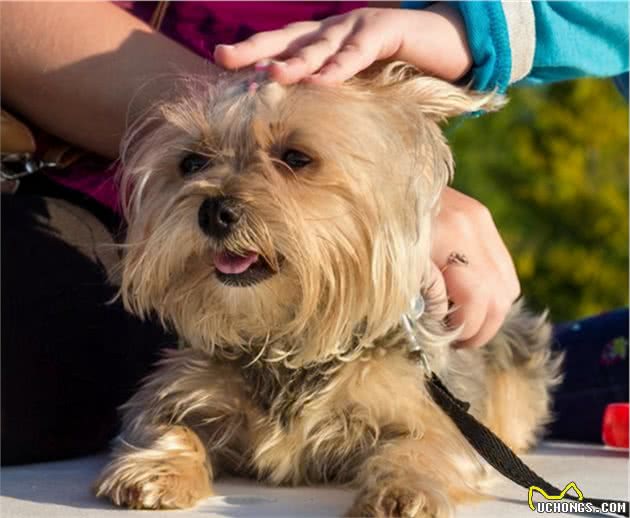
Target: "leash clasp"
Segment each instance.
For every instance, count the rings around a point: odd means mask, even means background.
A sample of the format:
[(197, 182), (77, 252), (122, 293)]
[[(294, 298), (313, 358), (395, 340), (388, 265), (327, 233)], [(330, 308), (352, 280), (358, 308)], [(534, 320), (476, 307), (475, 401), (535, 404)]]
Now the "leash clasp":
[(408, 346), (408, 353), (410, 358), (420, 363), (428, 375), (431, 371), (428, 359), (417, 336), (416, 327), (418, 319), (424, 314), (425, 308), (425, 302), (423, 296), (419, 295), (411, 301), (409, 312), (402, 315), (401, 319), (402, 325), (409, 339)]

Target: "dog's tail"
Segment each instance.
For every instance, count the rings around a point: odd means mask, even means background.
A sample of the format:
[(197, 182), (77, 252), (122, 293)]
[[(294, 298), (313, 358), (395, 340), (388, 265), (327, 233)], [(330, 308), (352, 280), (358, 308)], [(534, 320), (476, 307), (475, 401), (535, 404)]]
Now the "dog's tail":
[(561, 366), (564, 355), (552, 351), (552, 330), (546, 314), (536, 315), (525, 309), (522, 301), (518, 301), (512, 308), (505, 323), (499, 332), (484, 349), (485, 361), (488, 371), (488, 399), (486, 403), (484, 422), (517, 452), (525, 450), (539, 438), (544, 428), (551, 420), (551, 401), (552, 389), (561, 382)]

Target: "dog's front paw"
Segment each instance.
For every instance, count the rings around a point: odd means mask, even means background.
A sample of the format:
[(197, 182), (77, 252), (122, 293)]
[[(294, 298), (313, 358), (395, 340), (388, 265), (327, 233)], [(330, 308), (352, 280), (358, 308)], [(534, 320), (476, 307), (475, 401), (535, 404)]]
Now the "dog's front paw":
[(383, 518), (388, 517), (411, 518), (443, 518), (451, 515), (450, 506), (446, 503), (431, 497), (427, 492), (415, 489), (403, 483), (384, 483), (382, 487), (365, 490), (360, 493), (352, 506), (345, 516), (354, 518), (359, 517), (373, 517)]
[(97, 496), (108, 497), (114, 504), (135, 509), (180, 509), (192, 507), (201, 500), (212, 495), (209, 473), (205, 464), (187, 458), (161, 459), (138, 458), (131, 454), (129, 457), (119, 457), (107, 466), (96, 485)]
[(122, 457), (115, 460), (108, 465), (96, 484), (96, 496), (108, 497), (115, 505), (138, 509), (180, 509), (192, 507), (201, 500), (212, 495), (208, 470), (204, 464), (194, 461), (186, 463), (181, 458), (174, 461), (163, 459), (155, 460), (126, 458)]
[[(151, 447), (140, 448), (122, 440), (117, 449), (114, 458), (102, 473), (95, 487), (97, 496), (107, 497), (116, 505), (137, 509), (179, 509), (192, 507), (200, 500), (211, 495), (211, 471), (203, 444), (192, 430), (183, 426), (174, 426), (160, 432), (154, 441), (145, 441)], [(156, 431), (147, 429), (147, 433)]]

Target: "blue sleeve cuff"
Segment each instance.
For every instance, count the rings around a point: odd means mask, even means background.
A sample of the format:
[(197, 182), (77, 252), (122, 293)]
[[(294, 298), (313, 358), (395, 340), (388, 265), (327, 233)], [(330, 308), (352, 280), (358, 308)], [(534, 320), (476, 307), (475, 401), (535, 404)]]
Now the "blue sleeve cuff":
[(501, 93), (505, 92), (509, 84), (512, 65), (508, 29), (501, 2), (489, 1), (460, 1), (453, 3), (459, 11), (466, 26), (468, 41), (473, 61), (473, 67), (470, 74), (473, 89), (484, 91), (495, 90)]
[[(503, 93), (509, 84), (512, 65), (508, 29), (501, 1), (459, 1), (450, 3), (458, 9), (466, 26), (468, 41), (473, 60), (473, 67), (468, 77), (474, 89), (483, 91), (496, 90)], [(402, 3), (402, 8), (415, 9), (424, 8), (434, 2), (407, 1)]]

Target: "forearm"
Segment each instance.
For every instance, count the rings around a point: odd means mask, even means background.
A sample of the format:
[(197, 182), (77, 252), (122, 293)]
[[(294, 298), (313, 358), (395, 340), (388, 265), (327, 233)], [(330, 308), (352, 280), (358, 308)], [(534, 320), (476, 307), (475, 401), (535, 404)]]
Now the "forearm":
[(472, 58), (468, 45), (465, 25), (457, 9), (446, 3), (438, 2), (421, 11), (408, 11), (405, 19), (407, 25), (401, 47), (395, 58), (417, 65), (423, 72), (451, 81), (455, 81), (467, 74), (472, 64)]
[(111, 158), (116, 158), (129, 112), (139, 113), (171, 87), (174, 73), (190, 73), (207, 74), (212, 71), (205, 60), (153, 30), (149, 26), (112, 4), (98, 2), (65, 4), (55, 3), (16, 3), (3, 3), (0, 29), (2, 36), (1, 54), (2, 90), (3, 102), (41, 128), (70, 142)]

